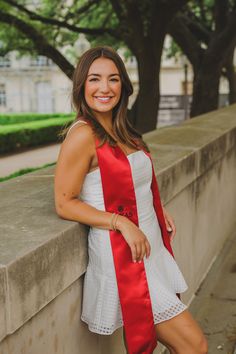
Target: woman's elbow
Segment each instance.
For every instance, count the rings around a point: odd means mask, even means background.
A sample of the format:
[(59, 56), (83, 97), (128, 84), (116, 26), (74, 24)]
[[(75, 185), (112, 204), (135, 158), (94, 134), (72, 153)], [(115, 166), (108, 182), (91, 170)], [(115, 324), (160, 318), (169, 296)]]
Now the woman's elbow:
[(65, 207), (64, 207), (63, 203), (57, 202), (55, 202), (55, 207), (56, 213), (60, 218), (65, 219), (66, 219)]

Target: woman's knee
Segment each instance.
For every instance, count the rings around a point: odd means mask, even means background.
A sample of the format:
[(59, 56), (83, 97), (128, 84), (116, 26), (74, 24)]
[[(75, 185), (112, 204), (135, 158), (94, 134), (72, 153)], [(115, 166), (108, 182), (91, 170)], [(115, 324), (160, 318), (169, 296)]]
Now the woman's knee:
[(208, 352), (208, 345), (206, 337), (205, 338), (204, 334), (199, 334), (198, 336), (194, 336), (196, 337), (191, 341), (186, 342), (186, 348), (178, 348), (177, 353), (178, 351), (178, 354), (190, 353), (193, 354), (207, 354)]
[(197, 346), (196, 350), (197, 348), (196, 354), (207, 354), (208, 352), (208, 343), (206, 338), (203, 334), (201, 337), (200, 335), (199, 341), (197, 345)]
[(156, 331), (158, 336), (160, 340), (164, 345), (168, 344), (171, 349), (178, 354), (204, 354), (208, 353), (208, 347), (206, 338), (202, 330), (196, 321), (194, 320), (189, 311), (186, 310), (172, 319), (163, 322), (156, 326)]
[(208, 344), (206, 339), (203, 335), (202, 337), (197, 338), (196, 337), (194, 341), (190, 341), (183, 343), (182, 344), (182, 345), (173, 346), (174, 349), (177, 354), (184, 354), (188, 353), (189, 354), (207, 354), (208, 352)]

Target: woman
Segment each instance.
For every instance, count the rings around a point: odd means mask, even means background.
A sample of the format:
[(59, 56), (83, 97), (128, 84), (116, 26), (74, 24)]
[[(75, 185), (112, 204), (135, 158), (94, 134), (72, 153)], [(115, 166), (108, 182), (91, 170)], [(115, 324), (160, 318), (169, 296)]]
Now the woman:
[[(187, 289), (187, 285), (174, 259), (170, 243), (177, 232), (172, 218), (159, 202), (158, 190), (148, 148), (141, 136), (130, 124), (127, 119), (128, 97), (132, 94), (133, 90), (123, 62), (116, 52), (108, 47), (95, 47), (84, 53), (75, 69), (73, 81), (73, 101), (77, 114), (77, 120), (62, 133), (67, 136), (62, 144), (56, 168), (55, 179), (55, 204), (58, 215), (65, 219), (77, 221), (90, 226), (88, 238), (89, 263), (85, 274), (82, 312), (81, 319), (88, 324), (90, 331), (102, 334), (110, 335), (118, 328), (124, 326), (124, 339), (127, 352), (131, 354), (152, 353), (156, 345), (156, 338), (168, 348), (170, 353), (187, 354), (207, 353), (207, 342), (200, 328), (178, 295)], [(164, 233), (162, 219), (163, 211), (166, 228), (170, 230), (168, 241)]]

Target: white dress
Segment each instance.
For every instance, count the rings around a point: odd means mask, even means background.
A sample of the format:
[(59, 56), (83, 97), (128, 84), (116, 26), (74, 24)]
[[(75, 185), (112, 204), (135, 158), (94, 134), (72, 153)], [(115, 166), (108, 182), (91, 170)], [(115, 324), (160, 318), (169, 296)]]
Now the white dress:
[[(177, 297), (176, 293), (180, 293), (186, 291), (188, 287), (182, 274), (175, 260), (165, 247), (162, 240), (161, 232), (153, 205), (153, 200), (151, 188), (152, 174), (151, 162), (148, 156), (141, 150), (130, 154), (127, 157), (131, 167), (132, 174), (135, 190), (139, 223), (139, 227), (144, 233), (148, 239), (151, 247), (151, 253), (148, 259), (144, 258), (144, 263), (151, 300), (154, 319), (155, 324), (169, 319), (175, 316), (188, 307)], [(109, 230), (101, 229), (90, 227), (88, 238), (88, 245), (89, 261), (84, 280), (82, 308), (81, 319), (88, 324), (89, 330), (96, 333), (106, 335), (110, 335), (118, 328), (123, 326), (122, 315), (118, 293), (116, 277), (112, 252), (109, 235)], [(99, 167), (86, 175), (80, 194), (78, 198), (84, 202), (87, 203), (100, 210), (105, 210), (102, 187), (101, 177)]]

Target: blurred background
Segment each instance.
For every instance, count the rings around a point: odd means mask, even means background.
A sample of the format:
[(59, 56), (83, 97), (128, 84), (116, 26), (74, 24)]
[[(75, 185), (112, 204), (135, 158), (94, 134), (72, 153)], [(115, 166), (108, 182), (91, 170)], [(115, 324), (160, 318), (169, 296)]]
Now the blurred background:
[(128, 117), (136, 129), (143, 133), (168, 125), (177, 125), (182, 121), (236, 102), (235, 48), (236, 38), (235, 1), (205, 0), (189, 1), (185, 0), (165, 1), (144, 0), (140, 1), (98, 0), (63, 1), (57, 0), (0, 0), (0, 152), (1, 156), (35, 146), (40, 146), (59, 142), (57, 134), (64, 125), (72, 122), (75, 117), (71, 103), (71, 81), (75, 65), (82, 54), (93, 45), (109, 45), (116, 49), (124, 61), (134, 87), (134, 93), (130, 99)]

